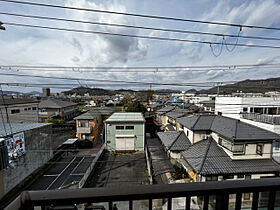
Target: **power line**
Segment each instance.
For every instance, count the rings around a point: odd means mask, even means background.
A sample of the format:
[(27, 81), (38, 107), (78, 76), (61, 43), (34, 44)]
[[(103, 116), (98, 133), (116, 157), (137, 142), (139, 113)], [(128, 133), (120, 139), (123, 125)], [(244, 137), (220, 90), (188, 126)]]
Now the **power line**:
[(196, 66), (198, 65), (178, 66), (125, 66), (127, 67), (121, 66), (118, 67), (114, 66), (63, 66), (43, 65), (38, 66), (34, 65), (0, 65), (0, 69), (3, 68), (48, 68), (52, 69), (53, 68), (58, 69), (63, 68), (61, 69), (68, 68), (73, 70), (84, 69), (166, 69), (195, 68), (232, 68), (232, 69), (240, 67), (254, 67), (275, 66), (280, 66), (280, 63), (265, 63), (263, 64), (237, 64), (209, 65), (202, 65)]
[(280, 30), (280, 28), (252, 25), (241, 24), (231, 23), (212, 21), (205, 21), (201, 20), (187, 19), (171, 17), (164, 16), (148, 15), (132, 13), (119, 12), (106, 10), (91, 9), (87, 8), (74, 7), (58, 5), (50, 4), (46, 4), (27, 1), (7, 0), (0, 0), (0, 1), (4, 2), (20, 4), (36, 6), (47, 7), (57, 8), (64, 9), (74, 10), (91, 12), (100, 13), (112, 14), (129, 16), (145, 18), (153, 19), (157, 19), (174, 21), (189, 22), (203, 24), (208, 24), (226, 26), (249, 28), (275, 30)]
[[(0, 73), (0, 75), (9, 76), (31, 77), (40, 78), (50, 79), (67, 80), (71, 80), (78, 81), (76, 80), (86, 81), (105, 82), (119, 83), (134, 84), (139, 84), (148, 85), (152, 84), (153, 85), (172, 86), (191, 86), (207, 84), (226, 83), (235, 82), (239, 82), (237, 81), (230, 81), (216, 82), (218, 81), (212, 82), (205, 82), (187, 83), (163, 83), (145, 82), (132, 81), (114, 80), (104, 80), (106, 79), (100, 80), (96, 79), (80, 78), (59, 77), (47, 76), (36, 75), (18, 74), (12, 74)], [(98, 85), (97, 83), (96, 85)]]
[[(220, 45), (223, 43), (221, 42), (204, 41), (194, 40), (184, 39), (174, 38), (170, 38), (154, 36), (133, 35), (131, 34), (113, 33), (109, 32), (93, 31), (77, 29), (62, 28), (46, 26), (27, 24), (16, 23), (10, 22), (3, 22), (4, 24), (19, 27), (17, 26), (23, 27), (38, 28), (43, 29), (56, 30), (60, 31), (73, 32), (91, 34), (109, 35), (112, 36), (128, 37), (144, 39), (158, 40), (167, 41), (184, 42), (195, 43), (211, 45)], [(259, 48), (280, 49), (280, 46), (265, 45), (249, 44), (243, 44), (227, 43), (228, 47), (229, 46), (248, 47)]]
[(174, 29), (162, 28), (148, 27), (142, 26), (138, 26), (122, 24), (107, 23), (101, 22), (86, 21), (80, 20), (62, 18), (54, 17), (42, 16), (32, 15), (18, 14), (14, 13), (0, 12), (0, 14), (5, 15), (21, 17), (29, 18), (46, 20), (61, 21), (79, 23), (96, 25), (100, 25), (114, 27), (119, 27), (130, 28), (139, 29), (150, 30), (161, 31), (178, 33), (191, 34), (208, 35), (221, 37), (225, 38), (226, 37), (250, 39), (256, 39), (265, 40), (276, 41), (280, 41), (280, 38), (271, 37), (255, 36), (246, 36), (240, 35), (240, 30), (238, 34), (239, 35), (227, 34), (216, 33), (206, 32), (197, 31), (185, 30)]

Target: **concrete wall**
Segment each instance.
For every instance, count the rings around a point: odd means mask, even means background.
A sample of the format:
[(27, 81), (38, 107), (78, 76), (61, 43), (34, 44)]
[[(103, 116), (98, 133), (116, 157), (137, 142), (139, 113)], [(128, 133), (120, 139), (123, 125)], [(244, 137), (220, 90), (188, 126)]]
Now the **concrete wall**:
[[(26, 154), (18, 159), (18, 161), (11, 164), (8, 168), (1, 171), (2, 175), (2, 179), (0, 182), (3, 181), (4, 185), (4, 193), (7, 193), (35, 170), (39, 167), (45, 164), (52, 156), (52, 125), (47, 125), (41, 127), (25, 131), (24, 132)], [(4, 195), (0, 195), (0, 199), (1, 197)]]
[[(105, 127), (106, 131), (105, 141), (107, 145), (107, 150), (115, 151), (115, 141), (116, 135), (135, 135), (135, 146), (134, 144), (135, 150), (139, 150), (143, 151), (144, 149), (144, 144), (145, 128), (145, 124), (143, 123), (131, 123), (133, 122), (127, 123), (122, 123), (124, 122), (118, 123), (113, 123), (109, 122), (111, 123), (105, 123)], [(125, 126), (129, 125), (134, 126), (134, 130), (116, 130), (116, 126)]]
[[(26, 104), (22, 104), (8, 105), (7, 107), (7, 111), (10, 123), (17, 123), (30, 122), (35, 123), (39, 122), (38, 107), (38, 103), (30, 103)], [(6, 110), (4, 106), (0, 106), (1, 112), (0, 110), (0, 114), (2, 111), (2, 115), (4, 119), (4, 122), (7, 123), (7, 117)], [(12, 110), (18, 110), (21, 112), (12, 114)], [(3, 123), (3, 120), (1, 116), (0, 119), (0, 123)]]

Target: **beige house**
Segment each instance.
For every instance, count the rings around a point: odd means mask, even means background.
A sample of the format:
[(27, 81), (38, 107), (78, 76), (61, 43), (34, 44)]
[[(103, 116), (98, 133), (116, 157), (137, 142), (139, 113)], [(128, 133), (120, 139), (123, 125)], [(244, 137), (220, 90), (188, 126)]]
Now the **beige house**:
[[(170, 157), (176, 159), (186, 170), (191, 178), (195, 181), (209, 181), (235, 179), (249, 179), (278, 176), (280, 170), (280, 166), (273, 160), (272, 147), (272, 142), (280, 139), (279, 135), (257, 127), (245, 123), (235, 119), (214, 115), (201, 115), (197, 116), (180, 118), (176, 120), (181, 126), (182, 130), (178, 131), (158, 133), (159, 138), (165, 146)], [(175, 152), (173, 144), (179, 149)], [(181, 148), (186, 148), (183, 152)], [(186, 136), (182, 135), (183, 132)]]

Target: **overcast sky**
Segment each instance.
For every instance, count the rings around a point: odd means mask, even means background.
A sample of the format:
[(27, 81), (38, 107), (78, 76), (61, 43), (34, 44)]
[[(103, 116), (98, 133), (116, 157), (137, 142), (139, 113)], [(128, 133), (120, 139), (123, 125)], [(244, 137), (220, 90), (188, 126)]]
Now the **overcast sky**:
[[(41, 29), (33, 29), (6, 25), (6, 31), (0, 31), (0, 65), (40, 65), (63, 66), (169, 66), (241, 64), (280, 63), (280, 49), (268, 49), (237, 47), (230, 53), (225, 47), (219, 57), (214, 56), (209, 45), (190, 43), (151, 40), (135, 38), (64, 32)], [(164, 16), (191, 19), (227, 22), (242, 24), (278, 27), (280, 28), (280, 1), (272, 0), (255, 0), (249, 1), (233, 0), (196, 0), (192, 1), (176, 0), (140, 0), (119, 1), (107, 0), (33, 0), (33, 1), (77, 7), (81, 7), (122, 12)], [(128, 72), (122, 73), (93, 73), (76, 71), (70, 72), (52, 72), (40, 71), (36, 72), (8, 71), (12, 73), (42, 75), (47, 76), (117, 80), (168, 83), (198, 82), (213, 81), (231, 81), (249, 79), (263, 79), (273, 77), (280, 77), (280, 71), (276, 68), (270, 69), (264, 68), (247, 70), (233, 71), (212, 71), (200, 73), (185, 70), (181, 72), (155, 73), (132, 73)], [(38, 15), (101, 22), (153, 27), (221, 33), (238, 34), (239, 28), (159, 20), (143, 18), (59, 9), (15, 4), (0, 2), (0, 12), (5, 12)], [(222, 41), (222, 38), (190, 34), (180, 34), (145, 30), (72, 23), (53, 21), (46, 21), (0, 15), (0, 21), (41, 25), (47, 26), (138, 35), (156, 36), (207, 41)], [(34, 78), (10, 77), (0, 75), (0, 82), (62, 83), (85, 84), (93, 82), (42, 79)], [(279, 31), (242, 28), (241, 35), (279, 37)], [(239, 39), (238, 43), (280, 46), (279, 41), (260, 41), (244, 39)], [(12, 88), (3, 86), (3, 90), (19, 90), (25, 93), (34, 89), (31, 88)], [(235, 43), (237, 39), (231, 38), (226, 38), (227, 42)], [(140, 87), (129, 86), (125, 88), (149, 88), (149, 86)], [(213, 46), (215, 52), (218, 53), (220, 46)], [(114, 89), (119, 87), (112, 86), (104, 88)], [(188, 87), (184, 88), (173, 87), (177, 89), (188, 89)], [(157, 88), (167, 88), (165, 87), (153, 87)], [(9, 72), (4, 70), (0, 72)]]

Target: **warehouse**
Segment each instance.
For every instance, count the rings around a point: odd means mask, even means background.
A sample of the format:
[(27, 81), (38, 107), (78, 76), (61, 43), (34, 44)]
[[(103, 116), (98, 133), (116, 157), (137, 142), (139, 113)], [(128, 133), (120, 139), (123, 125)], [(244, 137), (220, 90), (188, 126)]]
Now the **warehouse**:
[(135, 113), (115, 113), (105, 121), (105, 130), (106, 128), (105, 137), (105, 141), (107, 150), (111, 151), (122, 152), (143, 151), (144, 149), (145, 124), (145, 120), (142, 113)]

